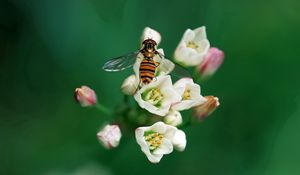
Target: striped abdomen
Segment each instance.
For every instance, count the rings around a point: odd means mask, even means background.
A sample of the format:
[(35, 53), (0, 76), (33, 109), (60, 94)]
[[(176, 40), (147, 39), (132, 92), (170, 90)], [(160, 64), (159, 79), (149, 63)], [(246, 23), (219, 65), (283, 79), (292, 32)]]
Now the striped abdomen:
[(140, 70), (140, 78), (143, 84), (148, 84), (153, 80), (155, 73), (156, 67), (156, 63), (151, 59), (143, 59), (143, 60), (140, 65), (139, 72)]

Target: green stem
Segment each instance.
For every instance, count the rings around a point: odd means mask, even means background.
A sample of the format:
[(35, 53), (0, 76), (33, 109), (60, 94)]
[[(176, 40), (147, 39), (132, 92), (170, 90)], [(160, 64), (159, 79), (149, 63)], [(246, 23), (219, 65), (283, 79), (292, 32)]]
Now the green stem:
[(192, 77), (195, 82), (198, 82), (201, 76), (198, 70), (197, 69), (196, 67), (193, 72), (193, 76)]
[(129, 96), (128, 95), (124, 95), (124, 103), (127, 104), (129, 103)]
[(101, 104), (97, 103), (95, 106), (95, 108), (102, 112), (103, 113), (107, 115), (111, 115), (112, 113), (112, 111), (108, 108), (104, 106)]

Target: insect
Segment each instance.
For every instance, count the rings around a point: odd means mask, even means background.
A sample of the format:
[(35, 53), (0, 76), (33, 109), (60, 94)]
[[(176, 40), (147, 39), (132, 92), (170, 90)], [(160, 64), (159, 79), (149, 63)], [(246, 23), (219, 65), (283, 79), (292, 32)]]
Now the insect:
[[(173, 70), (178, 70), (178, 68), (174, 69), (175, 65), (175, 64), (164, 57), (164, 55), (157, 51), (156, 46), (157, 48), (157, 44), (154, 40), (150, 39), (147, 39), (143, 41), (141, 49), (135, 52), (130, 53), (126, 55), (111, 59), (104, 64), (103, 69), (106, 71), (121, 71), (132, 66), (135, 62), (137, 58), (138, 54), (142, 54), (143, 58), (140, 64), (139, 69), (140, 82), (144, 84), (144, 85), (148, 84), (154, 79), (157, 68), (160, 66), (164, 67), (166, 70), (175, 69)], [(182, 70), (185, 68), (180, 68), (181, 70), (175, 72), (180, 72), (179, 75), (183, 77), (189, 77), (189, 73), (185, 70)], [(155, 55), (156, 56), (160, 57), (161, 61), (159, 62), (154, 60)]]

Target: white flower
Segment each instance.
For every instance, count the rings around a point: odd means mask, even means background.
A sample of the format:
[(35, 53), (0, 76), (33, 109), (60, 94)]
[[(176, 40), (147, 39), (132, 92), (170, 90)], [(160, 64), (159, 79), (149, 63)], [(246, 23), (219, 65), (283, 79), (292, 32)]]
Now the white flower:
[(164, 117), (164, 122), (169, 125), (176, 126), (180, 125), (182, 122), (182, 117), (180, 113), (180, 112), (172, 110), (173, 111), (171, 111), (167, 114), (168, 115)]
[(137, 91), (138, 85), (139, 81), (138, 83), (138, 77), (137, 79), (136, 75), (132, 75), (128, 77), (127, 77), (124, 81), (121, 87), (122, 92), (127, 95), (132, 95)]
[(181, 130), (177, 130), (172, 141), (172, 143), (175, 149), (179, 151), (184, 151), (187, 143), (186, 138), (186, 137), (185, 133)]
[(140, 145), (141, 149), (146, 155), (149, 161), (153, 163), (157, 163), (162, 159), (163, 155), (171, 153), (173, 149), (172, 141), (177, 130), (177, 128), (169, 125), (167, 125), (162, 122), (158, 122), (148, 127), (140, 127), (136, 129), (135, 134), (137, 143)]
[(187, 29), (184, 34), (181, 41), (180, 42), (175, 51), (175, 60), (185, 66), (195, 66), (199, 65), (202, 61), (207, 52), (210, 47), (210, 43), (207, 39), (205, 27), (204, 26), (196, 29), (195, 30)]
[(135, 99), (141, 108), (143, 108), (152, 113), (160, 116), (164, 116), (169, 112), (170, 106), (174, 103), (178, 102), (181, 100), (181, 96), (175, 91), (172, 85), (171, 77), (168, 75), (162, 75), (164, 76), (159, 76), (155, 78), (152, 82), (142, 87), (134, 96)]
[(151, 39), (155, 41), (157, 44), (157, 45), (159, 44), (161, 40), (161, 36), (160, 33), (149, 27), (146, 27), (144, 30), (141, 38), (142, 42), (147, 39)]
[(172, 109), (175, 110), (179, 111), (186, 110), (199, 105), (205, 102), (206, 100), (200, 93), (200, 87), (197, 83), (196, 85), (191, 78), (183, 78), (179, 80), (174, 84), (174, 88), (177, 92), (177, 93), (181, 95), (182, 99), (183, 100), (175, 104), (173, 104)]
[(118, 146), (121, 138), (121, 133), (120, 129), (118, 125), (106, 125), (102, 130), (97, 133), (97, 136), (99, 141), (105, 148), (110, 149)]

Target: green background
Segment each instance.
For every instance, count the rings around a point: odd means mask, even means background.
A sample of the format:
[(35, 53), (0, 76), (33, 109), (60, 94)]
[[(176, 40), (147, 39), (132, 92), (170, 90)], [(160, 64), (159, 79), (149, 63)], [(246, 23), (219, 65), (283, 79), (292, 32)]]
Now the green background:
[[(299, 136), (300, 120), (300, 83), (299, 78), (300, 2), (296, 0), (254, 0), (250, 1), (232, 0), (213, 0), (209, 1), (199, 0), (172, 1), (118, 0), (75, 0), (71, 1), (51, 0), (1, 0), (0, 6), (0, 174), (10, 175), (29, 174), (58, 175), (75, 174), (168, 174), (239, 175), (281, 175), (300, 174), (300, 140)], [(112, 109), (123, 99), (119, 88), (124, 78), (131, 74), (131, 70), (120, 73), (108, 73), (101, 70), (101, 65), (109, 58), (139, 49), (141, 31), (148, 25), (162, 33), (162, 42), (160, 46), (165, 50), (166, 55), (172, 55), (185, 30), (189, 27), (193, 29), (203, 25), (207, 26), (207, 34), (212, 46), (220, 47), (225, 53), (225, 62), (214, 77), (201, 85), (203, 95), (214, 95), (220, 97), (221, 107), (203, 123), (186, 129), (188, 144), (184, 152), (175, 152), (164, 157), (159, 164), (150, 164), (132, 137), (123, 137), (120, 146), (114, 150), (107, 151), (97, 142), (96, 133), (107, 119), (95, 109), (81, 108), (73, 99), (73, 89), (82, 85), (88, 85), (96, 91), (100, 102)]]

